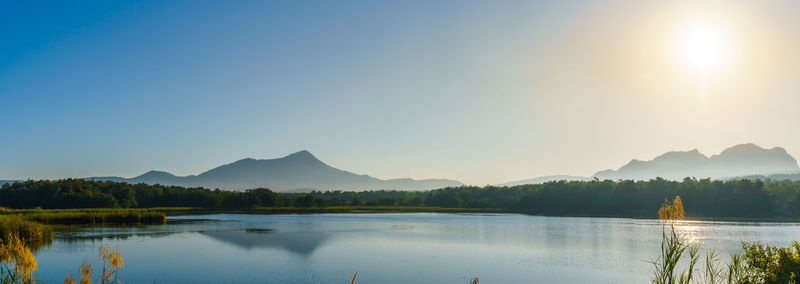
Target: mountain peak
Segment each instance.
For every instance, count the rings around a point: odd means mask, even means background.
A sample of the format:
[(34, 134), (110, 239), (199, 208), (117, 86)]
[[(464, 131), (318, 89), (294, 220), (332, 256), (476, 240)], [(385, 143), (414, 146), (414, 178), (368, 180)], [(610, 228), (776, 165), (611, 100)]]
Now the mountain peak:
[(302, 150), (280, 158), (268, 159), (259, 159), (245, 158), (228, 164), (222, 165), (197, 175), (185, 176), (175, 176), (167, 172), (151, 171), (135, 178), (117, 178), (117, 180), (133, 183), (143, 182), (150, 184), (156, 184), (241, 190), (260, 187), (266, 187), (276, 191), (291, 192), (302, 190), (424, 190), (464, 185), (458, 181), (448, 180), (423, 180), (403, 179), (385, 180), (363, 175), (356, 174), (329, 166), (315, 157), (312, 153), (306, 150)]
[(310, 157), (315, 158), (313, 154), (306, 150), (302, 150), (291, 154), (285, 157)]
[(720, 155), (727, 154), (725, 153), (740, 152), (752, 152), (754, 151), (767, 150), (753, 143), (743, 143), (745, 144), (740, 144), (727, 148), (720, 153)]
[(321, 161), (315, 157), (312, 153), (306, 150), (302, 150), (297, 152), (296, 152), (286, 156), (282, 159), (296, 160), (311, 161)]
[(696, 149), (692, 149), (694, 150), (686, 151), (673, 151), (667, 152), (653, 159), (665, 158), (676, 159), (688, 159), (707, 158), (706, 156), (701, 153)]
[(151, 170), (137, 177), (138, 178), (144, 178), (163, 177), (174, 177), (174, 175), (168, 172), (163, 171)]
[(742, 156), (750, 156), (767, 155), (778, 156), (791, 157), (785, 149), (780, 147), (774, 147), (769, 149), (761, 147), (753, 143), (748, 143), (744, 144), (739, 144), (728, 148), (724, 150), (714, 158), (726, 158)]

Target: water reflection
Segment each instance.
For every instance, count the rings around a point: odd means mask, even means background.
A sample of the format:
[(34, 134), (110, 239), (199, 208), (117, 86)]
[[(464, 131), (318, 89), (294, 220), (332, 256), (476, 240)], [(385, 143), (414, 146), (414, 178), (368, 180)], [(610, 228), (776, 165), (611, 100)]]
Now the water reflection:
[[(171, 216), (167, 225), (58, 230), (54, 243), (37, 251), (36, 256), (40, 263), (40, 273), (47, 282), (57, 283), (67, 271), (74, 271), (82, 259), (96, 255), (98, 245), (121, 245), (126, 263), (123, 280), (133, 283), (157, 282), (168, 283), (335, 283), (350, 278), (355, 270), (360, 271), (358, 283), (460, 283), (475, 275), (487, 283), (585, 283), (588, 278), (594, 283), (648, 283), (650, 266), (646, 261), (658, 255), (663, 229), (670, 230), (670, 225), (657, 220), (608, 218), (549, 217), (508, 214), (320, 214), (298, 215), (240, 215), (228, 214), (193, 216)], [(784, 247), (796, 239), (799, 225), (786, 223), (763, 223), (678, 221), (674, 229), (704, 249), (717, 250), (725, 262), (725, 252), (741, 248), (740, 241), (760, 241)]]
[[(702, 239), (703, 232), (701, 226), (690, 223), (679, 223), (674, 225), (675, 230), (678, 235), (689, 244), (698, 244)], [(669, 230), (668, 228), (665, 230)]]
[(82, 242), (88, 240), (125, 240), (134, 237), (160, 237), (178, 233), (178, 232), (168, 232), (152, 232), (130, 233), (120, 233), (98, 234), (85, 235), (83, 234), (76, 234), (70, 235), (64, 234), (60, 235), (58, 239), (65, 242)]
[(237, 230), (205, 231), (200, 233), (204, 235), (227, 244), (231, 244), (241, 249), (250, 250), (258, 248), (279, 248), (300, 255), (309, 255), (320, 246), (331, 238), (331, 234), (322, 232), (292, 232), (282, 233), (269, 230), (259, 229), (248, 229), (246, 230)]

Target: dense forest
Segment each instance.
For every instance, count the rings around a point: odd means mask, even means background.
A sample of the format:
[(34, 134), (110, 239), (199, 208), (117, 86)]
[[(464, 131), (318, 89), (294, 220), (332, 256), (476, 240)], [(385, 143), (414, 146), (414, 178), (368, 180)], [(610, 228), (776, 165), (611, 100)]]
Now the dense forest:
[(26, 181), (3, 185), (0, 189), (0, 206), (11, 208), (139, 208), (162, 207), (197, 207), (213, 209), (244, 209), (256, 207), (320, 207), (350, 205), (373, 206), (429, 206), (455, 208), (494, 208), (529, 214), (554, 215), (641, 217), (653, 217), (664, 200), (681, 195), (687, 217), (758, 218), (800, 218), (800, 182), (785, 181), (735, 180), (725, 181), (687, 178), (680, 182), (658, 179), (647, 181), (626, 181), (596, 180), (584, 182), (557, 182), (509, 187), (456, 187), (425, 191), (364, 191), (360, 192), (334, 191), (303, 193), (277, 193), (265, 188), (260, 188), (239, 192), (170, 186), (93, 181), (81, 179), (69, 179), (49, 181)]

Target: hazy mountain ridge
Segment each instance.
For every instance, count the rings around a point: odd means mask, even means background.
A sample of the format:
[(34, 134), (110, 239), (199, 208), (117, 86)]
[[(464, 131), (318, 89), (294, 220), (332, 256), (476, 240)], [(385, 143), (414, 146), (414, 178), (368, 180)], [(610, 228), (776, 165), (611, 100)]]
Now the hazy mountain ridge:
[(606, 170), (598, 172), (592, 176), (601, 179), (622, 179), (645, 180), (660, 177), (667, 179), (678, 180), (688, 177), (722, 179), (747, 176), (769, 176), (779, 174), (785, 174), (800, 173), (800, 169), (795, 158), (788, 154), (786, 150), (780, 147), (776, 147), (769, 149), (762, 148), (752, 143), (736, 145), (726, 149), (719, 154), (708, 157), (696, 150), (682, 152), (680, 151), (669, 152), (656, 157), (652, 160), (646, 161), (633, 160), (627, 164), (616, 170)]
[(4, 184), (8, 183), (12, 183), (20, 181), (21, 180), (0, 180), (0, 186), (2, 186)]
[(732, 178), (734, 179), (740, 179), (759, 180), (763, 180), (784, 181), (782, 180), (796, 181), (800, 180), (800, 173), (790, 173), (786, 174), (762, 175), (758, 175), (742, 176)]
[[(264, 187), (283, 192), (304, 192), (315, 190), (425, 190), (456, 186), (463, 186), (462, 182), (446, 179), (434, 179), (416, 180), (408, 178), (388, 179), (384, 180), (365, 175), (361, 175), (331, 167), (318, 159), (308, 151), (300, 151), (282, 158), (259, 160), (247, 158), (217, 167), (197, 175), (183, 176), (176, 176), (168, 172), (152, 170), (133, 178), (113, 177), (91, 177), (86, 179), (123, 182), (188, 186), (240, 190), (258, 187)], [(795, 158), (780, 146), (768, 149), (749, 143), (732, 146), (715, 155), (707, 156), (696, 150), (667, 152), (647, 161), (634, 159), (616, 170), (611, 169), (599, 171), (590, 177), (563, 175), (546, 176), (504, 183), (496, 186), (511, 186), (544, 183), (554, 181), (588, 181), (596, 178), (616, 180), (622, 179), (647, 180), (659, 177), (671, 180), (681, 180), (686, 177), (721, 179), (730, 179), (743, 178), (749, 179), (800, 180), (800, 169)], [(0, 180), (0, 185), (17, 181), (15, 180)]]
[(506, 186), (510, 187), (513, 186), (529, 184), (537, 184), (555, 181), (588, 181), (592, 179), (589, 177), (566, 175), (553, 175), (551, 176), (545, 176), (529, 179), (514, 181), (496, 185), (499, 186)]
[(667, 152), (648, 161), (634, 159), (616, 170), (611, 169), (599, 171), (590, 177), (563, 175), (546, 176), (500, 184), (497, 186), (513, 186), (527, 184), (536, 184), (554, 181), (587, 181), (596, 178), (602, 180), (606, 179), (617, 180), (621, 179), (642, 180), (649, 180), (658, 177), (671, 180), (681, 180), (687, 177), (721, 179), (800, 180), (800, 169), (795, 158), (790, 155), (784, 148), (776, 147), (769, 149), (762, 148), (751, 142), (730, 147), (715, 155), (707, 156), (695, 149), (687, 151), (675, 151)]
[(170, 173), (162, 171), (150, 171), (134, 178), (108, 177), (92, 177), (87, 179), (100, 180), (122, 181), (132, 183), (142, 183), (241, 190), (259, 187), (266, 187), (276, 191), (344, 190), (422, 190), (433, 189), (451, 186), (460, 186), (464, 184), (455, 180), (439, 179), (416, 180), (405, 178), (384, 180), (365, 175), (357, 174), (332, 167), (317, 159), (312, 153), (303, 150), (281, 158), (259, 160), (247, 158), (217, 167), (197, 175), (187, 176), (176, 176)]

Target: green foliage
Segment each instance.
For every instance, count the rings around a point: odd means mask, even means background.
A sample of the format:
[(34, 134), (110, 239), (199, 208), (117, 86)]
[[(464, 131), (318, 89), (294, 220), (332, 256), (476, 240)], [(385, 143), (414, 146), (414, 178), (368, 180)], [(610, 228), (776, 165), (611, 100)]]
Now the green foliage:
[[(661, 178), (648, 181), (621, 181), (617, 182), (596, 180), (585, 182), (554, 182), (524, 187), (518, 210), (535, 214), (607, 216), (636, 217), (653, 217), (653, 212), (657, 212), (664, 198), (669, 200), (679, 195), (690, 202), (683, 205), (686, 216), (701, 217), (755, 218), (768, 218), (782, 216), (781, 206), (776, 205), (781, 202), (771, 196), (769, 187), (759, 181), (739, 180), (721, 181), (686, 179), (682, 182), (670, 181)], [(790, 183), (791, 191), (800, 191), (800, 183)]]
[(377, 202), (379, 204), (377, 205), (386, 206), (394, 206), (395, 204), (395, 199), (391, 197), (385, 197), (387, 198), (383, 198)]
[[(706, 255), (705, 261), (705, 265), (703, 282), (710, 284), (720, 284), (724, 283), (725, 278), (723, 278), (724, 272), (721, 267), (719, 259), (715, 251), (709, 251)], [(731, 283), (730, 281), (727, 283)]]
[(248, 210), (259, 207), (292, 207), (315, 208), (349, 205), (386, 206), (425, 206), (449, 208), (487, 208), (530, 214), (553, 215), (634, 217), (653, 218), (663, 200), (671, 200), (679, 195), (690, 203), (683, 204), (686, 216), (712, 218), (800, 218), (800, 181), (766, 181), (736, 180), (724, 181), (686, 178), (682, 182), (659, 179), (647, 181), (611, 180), (573, 181), (559, 181), (540, 184), (509, 187), (477, 187), (469, 186), (445, 188), (427, 191), (409, 191), (381, 190), (354, 192), (348, 191), (313, 191), (309, 193), (277, 193), (265, 188), (258, 188), (240, 192), (171, 186), (92, 181), (81, 179), (71, 179), (48, 181), (27, 181), (4, 185), (0, 190), (0, 206), (12, 208), (34, 208), (38, 206), (47, 209), (76, 208), (124, 208), (189, 207), (230, 210)]
[(800, 243), (794, 241), (790, 247), (783, 248), (775, 247), (769, 244), (765, 245), (759, 242), (747, 243), (743, 242), (742, 246), (744, 250), (743, 259), (746, 265), (746, 272), (743, 276), (745, 283), (797, 283), (800, 278), (800, 247)]
[(747, 277), (746, 263), (744, 262), (741, 254), (731, 252), (730, 255), (731, 260), (728, 265), (727, 283), (745, 283), (745, 280)]
[(82, 179), (65, 179), (57, 180), (26, 181), (3, 185), (0, 189), (0, 206), (11, 208), (32, 208), (39, 207), (47, 209), (84, 208), (140, 208), (163, 207), (189, 207), (237, 209), (258, 206), (277, 206), (282, 202), (282, 198), (276, 193), (264, 188), (251, 189), (244, 192), (237, 192), (199, 188), (190, 188), (175, 186), (136, 184), (106, 181), (94, 181)]
[(314, 196), (313, 196), (309, 194), (305, 194), (296, 198), (295, 202), (295, 206), (300, 207), (312, 207), (314, 204)]

